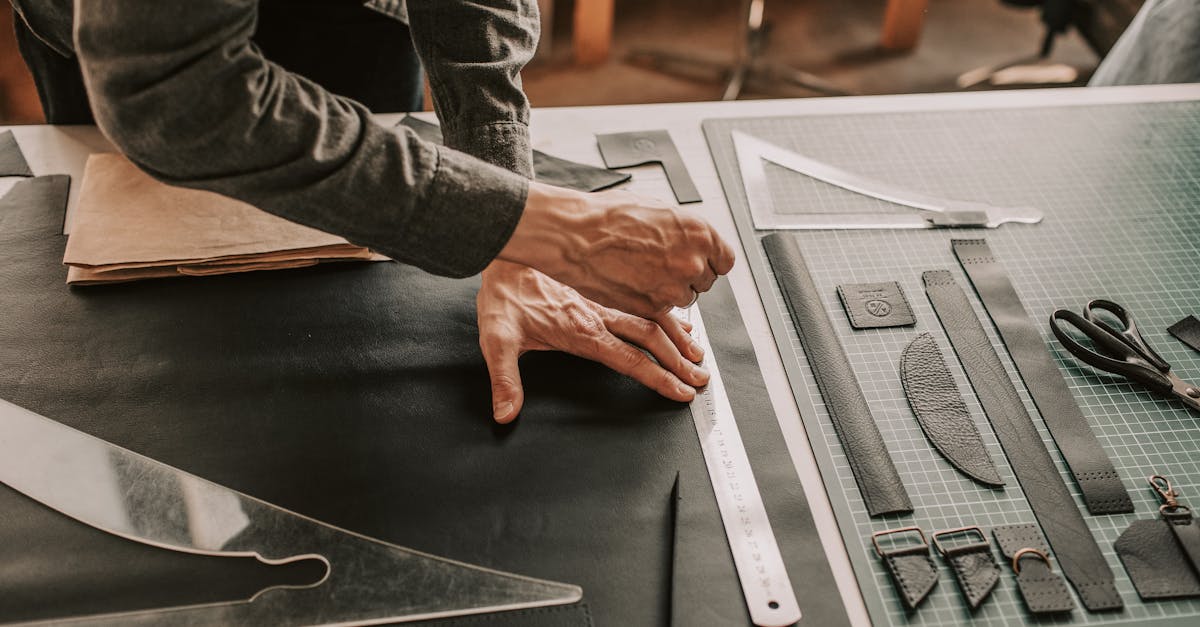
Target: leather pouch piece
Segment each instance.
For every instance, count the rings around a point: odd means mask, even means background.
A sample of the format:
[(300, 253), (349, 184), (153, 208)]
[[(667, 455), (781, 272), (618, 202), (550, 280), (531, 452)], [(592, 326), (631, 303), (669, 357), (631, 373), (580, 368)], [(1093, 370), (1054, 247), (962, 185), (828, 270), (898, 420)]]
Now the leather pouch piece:
[(0, 177), (16, 176), (27, 177), (32, 177), (33, 173), (28, 164), (11, 130), (0, 133)]
[(765, 252), (787, 304), (801, 343), (869, 514), (873, 516), (911, 513), (913, 509), (909, 496), (901, 480), (830, 319), (822, 304), (821, 298), (794, 237), (786, 233), (773, 233), (761, 239)]
[(70, 266), (66, 282), (83, 285), (185, 275), (198, 276), (308, 266), (323, 262), (387, 260), (367, 249), (350, 244), (345, 239), (285, 220), (247, 204), (214, 193), (168, 186), (153, 179), (119, 154), (94, 154), (88, 159), (72, 230), (62, 261)]
[(1200, 596), (1200, 578), (1176, 539), (1170, 524), (1165, 519), (1135, 521), (1120, 535), (1114, 546), (1140, 597), (1145, 600), (1181, 598)]
[(1039, 532), (1036, 524), (1019, 524), (993, 528), (993, 533), (1003, 557), (1008, 560), (1014, 571), (1020, 593), (1028, 611), (1034, 614), (1050, 614), (1068, 612), (1074, 609), (1075, 603), (1062, 577), (1053, 571), (1049, 559), (1050, 550)]
[[(894, 586), (908, 610), (915, 610), (938, 583), (939, 571), (929, 553), (929, 546), (922, 531), (916, 527), (893, 529), (875, 533), (872, 538), (877, 554), (884, 562), (892, 579)], [(882, 537), (915, 532), (920, 535), (921, 545), (889, 549), (882, 548), (879, 541)]]
[(980, 434), (965, 405), (962, 395), (946, 364), (940, 349), (930, 333), (921, 333), (903, 350), (900, 366), (901, 381), (907, 398), (925, 435), (935, 447), (955, 468), (971, 479), (990, 487), (999, 487), (1005, 484), (983, 444)]
[(923, 273), (927, 295), (971, 382), (1034, 514), (1041, 525), (1065, 575), (1079, 594), (1085, 607), (1091, 611), (1115, 610), (1124, 607), (1111, 570), (1100, 548), (1078, 509), (1043, 441), (966, 295), (947, 270)]
[(702, 199), (682, 159), (667, 130), (641, 131), (596, 135), (602, 157), (609, 168), (631, 167), (656, 162), (661, 164), (678, 203), (682, 204), (700, 202)]
[(1193, 315), (1190, 315), (1172, 325), (1168, 329), (1169, 333), (1194, 350), (1200, 351), (1200, 320)]
[(915, 320), (901, 287), (896, 281), (875, 283), (847, 284), (837, 286), (837, 292), (853, 328), (860, 329), (898, 327), (915, 325)]
[[(683, 537), (689, 610), (723, 619), (682, 625), (746, 623), (747, 615), (690, 411), (601, 365), (559, 353), (528, 354), (520, 361), (527, 399), (521, 417), (510, 426), (493, 424), (486, 366), (479, 352), (474, 299), (479, 281), (443, 279), (401, 264), (331, 264), (293, 272), (238, 274), (197, 281), (177, 279), (115, 285), (103, 290), (71, 290), (64, 285), (62, 220), (67, 177), (42, 177), (64, 182), (58, 187), (23, 180), (0, 206), (0, 397), (160, 461), (339, 527), (449, 558), (582, 586), (587, 607), (536, 617), (575, 627), (585, 612), (599, 625), (663, 625), (671, 609), (672, 523), (668, 498), (676, 471), (686, 485), (679, 515), (694, 524)], [(131, 542), (76, 523), (0, 485), (0, 623), (244, 598), (262, 588), (227, 558), (184, 555)], [(728, 285), (720, 280), (701, 305), (733, 407), (789, 572), (818, 574), (795, 580), (797, 598), (814, 625), (849, 623)], [(525, 625), (533, 621), (518, 612), (462, 618), (466, 625)], [(19, 190), (38, 190), (20, 202), (10, 202)]]
[[(535, 180), (548, 184), (584, 192), (600, 191), (630, 180), (631, 174), (615, 172), (607, 169), (571, 161), (550, 155), (537, 150), (532, 150)], [(439, 144), (443, 144), (443, 137), (439, 126), (409, 115), (397, 123), (411, 129), (424, 140)]]
[[(978, 609), (989, 596), (999, 581), (999, 568), (996, 564), (987, 537), (979, 527), (966, 527), (964, 528), (940, 531), (933, 534), (932, 539), (939, 552), (951, 567), (963, 596), (972, 611)], [(972, 543), (960, 546), (948, 546), (944, 544), (950, 537), (962, 534), (977, 536), (978, 540)]]
[(995, 258), (985, 240), (952, 240), (953, 250), (983, 303), (1053, 438), (1077, 482), (1090, 514), (1108, 514), (1133, 512), (1133, 504), (1117, 471), (1087, 422), (1070, 391), (1039, 330), (1024, 308), (1004, 268)]

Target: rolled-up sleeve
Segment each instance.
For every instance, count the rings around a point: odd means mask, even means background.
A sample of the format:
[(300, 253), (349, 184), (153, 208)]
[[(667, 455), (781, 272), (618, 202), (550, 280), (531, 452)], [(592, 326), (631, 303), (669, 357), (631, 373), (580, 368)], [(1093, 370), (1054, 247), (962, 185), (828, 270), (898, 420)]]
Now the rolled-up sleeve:
[(447, 145), (528, 177), (532, 177), (532, 157), (529, 139), (529, 103), (522, 89), (520, 72), (535, 52), (540, 32), (538, 8), (535, 0), (408, 0), (407, 6), (413, 40), (427, 72), (435, 106)]
[(251, 42), (257, 16), (257, 0), (189, 0), (183, 3), (142, 0), (77, 0), (75, 20), (75, 43), (97, 123), (114, 144), (142, 169), (169, 184), (213, 191), (248, 203), (286, 219), (338, 235), (434, 273), (459, 277), (478, 273), (503, 248), (519, 220), (528, 191), (526, 178), (457, 150), (425, 143), (405, 128), (391, 129), (374, 122), (366, 108), (268, 62)]

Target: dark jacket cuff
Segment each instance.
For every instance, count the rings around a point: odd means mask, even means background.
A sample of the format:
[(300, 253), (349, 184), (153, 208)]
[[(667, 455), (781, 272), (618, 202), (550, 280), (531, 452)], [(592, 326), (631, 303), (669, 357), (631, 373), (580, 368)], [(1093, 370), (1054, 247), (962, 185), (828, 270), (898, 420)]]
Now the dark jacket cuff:
[(411, 249), (424, 251), (424, 261), (417, 264), (431, 272), (455, 278), (461, 278), (479, 273), (496, 257), (509, 240), (521, 217), (528, 193), (528, 181), (521, 176), (444, 147), (437, 147), (438, 163), (426, 197), (426, 209), (408, 230)]
[(483, 125), (463, 127), (448, 126), (443, 128), (445, 144), (448, 146), (530, 179), (534, 176), (528, 126), (520, 122), (504, 121)]

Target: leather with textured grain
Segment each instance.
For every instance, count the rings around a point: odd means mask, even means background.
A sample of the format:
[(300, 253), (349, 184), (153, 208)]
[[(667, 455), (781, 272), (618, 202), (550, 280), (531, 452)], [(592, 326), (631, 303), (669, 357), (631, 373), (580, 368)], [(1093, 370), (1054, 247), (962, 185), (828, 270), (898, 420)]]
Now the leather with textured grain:
[(787, 233), (772, 233), (762, 239), (766, 254), (792, 316), (800, 341), (870, 516), (913, 512), (912, 504), (879, 431), (850, 363), (841, 345), (794, 237)]
[(1119, 475), (1076, 403), (1038, 328), (1026, 312), (1004, 268), (995, 258), (984, 239), (952, 240), (953, 250), (983, 303), (1040, 413), (1080, 488), (1089, 512), (1093, 514), (1107, 514), (1133, 512), (1133, 504)]
[(1140, 597), (1145, 600), (1181, 598), (1200, 596), (1200, 577), (1176, 540), (1168, 522), (1161, 519), (1135, 521), (1120, 535), (1114, 546)]
[(928, 545), (882, 552), (881, 556), (900, 596), (909, 610), (915, 610), (938, 583), (938, 568), (930, 556)]
[(1024, 405), (964, 292), (948, 271), (927, 271), (923, 275), (927, 295), (961, 362), (1033, 511), (1057, 557), (1064, 573), (1080, 595), (1086, 608), (1092, 611), (1120, 609), (1123, 604), (1115, 586), (1112, 572), (1086, 523), (1077, 508)]
[(916, 322), (899, 283), (892, 281), (875, 283), (845, 284), (837, 286), (837, 293), (853, 328), (860, 329), (912, 326)]
[[(1075, 603), (1062, 577), (1053, 571), (1049, 563), (1035, 556), (1026, 556), (1020, 561), (1019, 570), (1015, 575), (1020, 593), (1028, 610), (1035, 614), (1068, 612), (1074, 609)], [(1028, 548), (1039, 551), (1046, 556), (1050, 556), (1050, 549), (1041, 535), (1036, 524), (1030, 523), (997, 527), (992, 530), (1003, 557), (1010, 563), (1020, 550)]]
[(946, 364), (940, 349), (930, 333), (922, 333), (912, 340), (902, 353), (900, 368), (901, 381), (907, 398), (925, 435), (935, 447), (954, 467), (968, 477), (986, 486), (999, 487), (1005, 484), (986, 449), (979, 432), (964, 402), (963, 397)]
[(1163, 519), (1168, 522), (1180, 547), (1196, 571), (1200, 574), (1200, 523), (1194, 517), (1190, 508), (1186, 507), (1161, 509)]
[(1000, 570), (995, 561), (990, 547), (985, 538), (984, 542), (945, 550), (944, 557), (951, 566), (963, 596), (971, 610), (977, 610), (989, 596), (998, 583)]

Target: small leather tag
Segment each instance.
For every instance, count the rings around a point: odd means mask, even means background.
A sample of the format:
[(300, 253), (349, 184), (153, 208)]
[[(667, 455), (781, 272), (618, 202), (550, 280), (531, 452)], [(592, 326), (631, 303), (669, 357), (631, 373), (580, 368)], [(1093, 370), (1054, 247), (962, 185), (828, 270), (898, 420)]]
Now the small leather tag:
[(1200, 596), (1200, 580), (1176, 540), (1168, 522), (1157, 519), (1135, 521), (1120, 536), (1114, 546), (1140, 597), (1145, 600)]
[(915, 325), (915, 320), (901, 287), (897, 282), (880, 282), (878, 283), (846, 284), (837, 286), (837, 292), (853, 328), (860, 329), (898, 327)]

